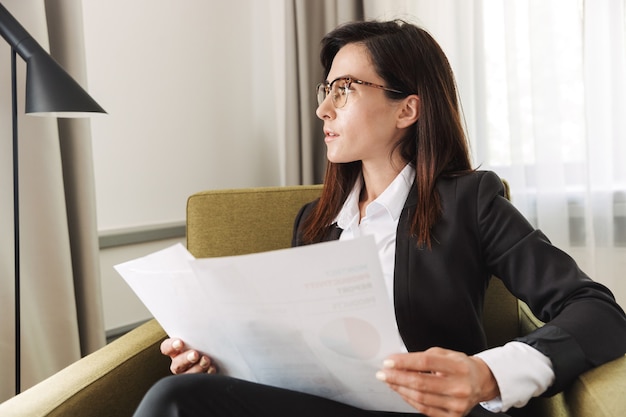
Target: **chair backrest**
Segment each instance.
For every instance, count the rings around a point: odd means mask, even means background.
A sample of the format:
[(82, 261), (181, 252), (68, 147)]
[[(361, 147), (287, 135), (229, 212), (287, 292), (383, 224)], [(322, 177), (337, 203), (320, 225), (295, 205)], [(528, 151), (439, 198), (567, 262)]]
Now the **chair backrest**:
[[(196, 258), (238, 255), (287, 248), (291, 243), (293, 222), (298, 211), (304, 204), (317, 198), (321, 191), (321, 185), (310, 186), (266, 187), (199, 192), (189, 197), (187, 204), (187, 248)], [(510, 294), (499, 279), (492, 279), (488, 289), (485, 303), (484, 322), (489, 345), (496, 346), (504, 343), (519, 335), (518, 307), (516, 298)]]
[(187, 203), (187, 248), (196, 258), (238, 255), (287, 248), (291, 245), (292, 231), (296, 214), (303, 205), (319, 197), (321, 190), (320, 184), (312, 186), (266, 187), (226, 190), (204, 191), (190, 196)]

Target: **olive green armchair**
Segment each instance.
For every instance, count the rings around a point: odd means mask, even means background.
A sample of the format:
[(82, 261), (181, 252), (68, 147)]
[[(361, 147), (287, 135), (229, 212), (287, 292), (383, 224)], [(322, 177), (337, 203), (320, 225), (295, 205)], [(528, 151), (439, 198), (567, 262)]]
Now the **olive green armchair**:
[[(130, 416), (149, 387), (160, 378), (169, 374), (169, 359), (160, 354), (159, 344), (167, 336), (155, 320), (151, 320), (94, 353), (87, 356), (33, 387), (0, 405), (0, 416), (7, 417), (72, 416), (91, 417)], [(298, 210), (303, 204), (316, 198), (320, 192), (320, 186), (297, 186), (293, 187), (272, 187), (200, 192), (189, 197), (187, 207), (187, 247), (195, 257), (217, 257), (278, 249), (290, 246), (293, 220)], [(534, 399), (526, 408), (509, 412), (514, 416), (539, 417), (620, 417), (626, 415), (626, 356), (581, 375), (565, 392), (554, 397)], [(490, 345), (499, 345), (517, 336), (528, 332), (542, 324), (532, 316), (528, 308), (513, 297), (498, 280), (494, 278), (488, 290), (484, 320)]]

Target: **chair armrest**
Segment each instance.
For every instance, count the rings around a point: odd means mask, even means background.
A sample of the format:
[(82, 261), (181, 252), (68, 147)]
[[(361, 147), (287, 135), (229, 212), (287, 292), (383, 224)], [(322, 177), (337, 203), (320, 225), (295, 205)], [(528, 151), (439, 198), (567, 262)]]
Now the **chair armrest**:
[(169, 359), (160, 354), (159, 346), (166, 334), (155, 320), (151, 320), (95, 352), (70, 365), (52, 376), (18, 395), (0, 404), (0, 415), (7, 417), (28, 416), (32, 417), (47, 416), (89, 416), (94, 417), (117, 416), (131, 416), (146, 391), (159, 379), (169, 373)]
[(626, 411), (626, 356), (622, 357), (593, 369), (581, 375), (564, 393), (566, 401), (571, 410), (572, 416), (577, 417), (591, 416), (598, 417), (612, 417), (624, 415)]
[[(533, 403), (535, 415), (578, 417), (613, 417), (624, 414), (626, 409), (626, 357), (625, 356), (588, 371), (579, 376), (564, 392), (553, 397), (533, 399)], [(526, 334), (542, 326), (542, 322), (533, 315), (528, 306), (521, 302), (519, 304), (520, 324), (522, 334)]]

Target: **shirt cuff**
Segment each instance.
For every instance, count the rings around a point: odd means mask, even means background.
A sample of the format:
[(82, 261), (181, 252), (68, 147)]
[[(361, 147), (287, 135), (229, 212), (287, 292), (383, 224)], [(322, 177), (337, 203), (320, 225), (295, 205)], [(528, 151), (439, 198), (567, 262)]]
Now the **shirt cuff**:
[(481, 402), (480, 405), (487, 410), (492, 412), (495, 413), (499, 413), (503, 411), (503, 406), (502, 401), (500, 396), (497, 397), (489, 401)]
[(506, 411), (512, 407), (523, 407), (533, 397), (540, 395), (547, 390), (554, 381), (555, 377), (551, 361), (548, 357), (532, 347), (522, 342), (510, 342), (503, 346), (490, 349), (474, 355), (483, 360), (490, 369), (498, 385), (500, 392), (500, 396), (492, 400), (480, 404), (489, 411), (497, 412)]

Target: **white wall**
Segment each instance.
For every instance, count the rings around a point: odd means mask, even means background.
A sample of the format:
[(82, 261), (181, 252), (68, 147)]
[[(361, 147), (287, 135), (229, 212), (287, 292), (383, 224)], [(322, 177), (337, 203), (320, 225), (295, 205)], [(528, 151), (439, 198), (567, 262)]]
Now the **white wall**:
[[(283, 2), (268, 0), (169, 0), (83, 0), (89, 93), (107, 110), (108, 115), (91, 119), (99, 232), (184, 221), (186, 200), (190, 194), (204, 189), (280, 185), (282, 176), (281, 159), (282, 130), (276, 110), (282, 108), (284, 99), (274, 92), (284, 71), (284, 48), (277, 47), (283, 40), (273, 21), (282, 21)], [(113, 269), (112, 265), (170, 245), (171, 240), (142, 245), (103, 250), (101, 260), (106, 328), (111, 329), (144, 319), (148, 313)]]
[(100, 258), (102, 275), (102, 288), (103, 304), (105, 315), (105, 328), (109, 331), (115, 331), (151, 318), (151, 314), (114, 270), (114, 266), (127, 260), (144, 256), (177, 243), (184, 243), (184, 239), (168, 239), (149, 243), (102, 249)]
[(185, 199), (191, 193), (205, 188), (278, 184), (279, 180), (277, 130), (271, 111), (278, 104), (273, 92), (272, 66), (270, 21), (271, 2), (255, 0), (187, 0), (176, 2), (161, 0), (83, 0), (89, 91), (110, 114), (92, 120), (99, 226), (100, 230), (183, 220)]

